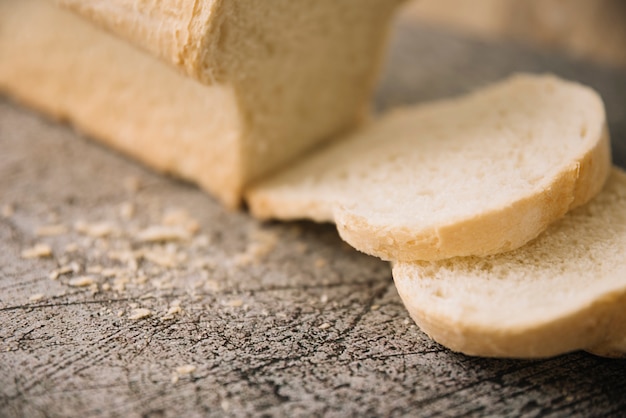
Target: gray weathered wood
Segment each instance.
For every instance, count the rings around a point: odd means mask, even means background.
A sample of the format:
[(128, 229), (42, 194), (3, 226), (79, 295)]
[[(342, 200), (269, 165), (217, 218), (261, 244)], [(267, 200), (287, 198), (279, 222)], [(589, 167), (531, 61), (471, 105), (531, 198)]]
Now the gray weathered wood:
[[(577, 353), (543, 361), (514, 361), (471, 358), (451, 352), (430, 341), (410, 321), (394, 289), (387, 264), (358, 253), (342, 243), (331, 226), (306, 223), (260, 225), (243, 213), (229, 213), (195, 187), (157, 175), (114, 153), (80, 137), (72, 131), (5, 100), (0, 102), (0, 206), (10, 205), (14, 214), (0, 219), (0, 416), (56, 417), (111, 416), (140, 417), (208, 416), (260, 414), (293, 416), (326, 415), (479, 415), (570, 416), (617, 415), (626, 408), (626, 362)], [(616, 160), (626, 165), (626, 73), (513, 45), (475, 42), (430, 29), (403, 24), (398, 27), (377, 101), (379, 109), (457, 94), (520, 70), (549, 71), (596, 86), (607, 102)], [(170, 244), (170, 249), (187, 255), (188, 259), (176, 267), (161, 267), (148, 259), (140, 260), (123, 291), (106, 290), (115, 280), (92, 272), (99, 291), (69, 285), (70, 274), (51, 281), (48, 274), (60, 265), (74, 261), (84, 268), (121, 266), (120, 262), (107, 258), (112, 246), (154, 250), (154, 245), (137, 242), (134, 230), (158, 223), (164, 210), (181, 207), (199, 221), (206, 242)], [(92, 238), (71, 228), (79, 219), (89, 223), (105, 221), (120, 229), (119, 236)], [(28, 260), (19, 257), (22, 250), (42, 241), (52, 246), (53, 258)], [(70, 228), (59, 236), (37, 237), (37, 226), (62, 223)], [(134, 203), (136, 215), (128, 220), (120, 215), (120, 205)], [(135, 320), (129, 319), (134, 308), (151, 309), (151, 317)], [(162, 320), (174, 300), (179, 300), (182, 311)], [(141, 187), (136, 192), (124, 186), (130, 177), (139, 179)], [(176, 373), (177, 366), (195, 365), (191, 374)], [(65, 252), (67, 244), (75, 244), (77, 251)]]

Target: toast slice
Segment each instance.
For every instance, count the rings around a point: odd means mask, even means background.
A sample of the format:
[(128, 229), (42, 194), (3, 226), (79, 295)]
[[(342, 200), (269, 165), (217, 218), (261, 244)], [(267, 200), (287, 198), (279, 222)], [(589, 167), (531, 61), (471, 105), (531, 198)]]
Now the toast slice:
[(430, 262), (396, 263), (392, 269), (397, 290), (414, 320), (433, 339), (455, 351), (478, 356), (527, 358), (546, 357), (581, 349), (609, 356), (623, 355), (626, 351), (626, 173), (616, 168), (612, 173), (603, 191), (588, 204), (569, 213), (531, 243), (515, 251), (483, 258), (470, 257)]
[(383, 259), (404, 261), (444, 259), (457, 256), (486, 255), (512, 250), (526, 244), (572, 208), (583, 204), (600, 191), (610, 171), (610, 146), (602, 99), (590, 88), (550, 76), (518, 75), (466, 96), (394, 111), (343, 141), (332, 145), (276, 176), (251, 188), (246, 195), (253, 216), (263, 219), (291, 219), (306, 218), (318, 221), (335, 221), (341, 237), (357, 249)]
[(242, 190), (248, 183), (278, 169), (319, 144), (357, 126), (369, 116), (371, 97), (397, 0), (326, 0), (309, 3), (273, 0), (253, 2), (235, 0), (213, 1), (171, 0), (151, 2), (129, 0), (67, 1), (117, 34), (124, 35), (166, 60), (160, 59), (91, 24), (70, 11), (55, 7), (50, 0), (0, 0), (0, 91), (53, 116), (64, 119), (99, 140), (138, 159), (152, 167), (198, 183), (231, 208), (241, 203)]

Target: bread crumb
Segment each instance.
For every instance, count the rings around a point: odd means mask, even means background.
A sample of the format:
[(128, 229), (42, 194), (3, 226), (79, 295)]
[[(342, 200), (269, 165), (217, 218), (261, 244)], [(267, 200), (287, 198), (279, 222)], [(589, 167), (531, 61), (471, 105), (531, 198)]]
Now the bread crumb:
[(322, 268), (328, 265), (328, 261), (326, 259), (319, 257), (321, 258), (317, 258), (314, 263), (316, 268)]
[(45, 298), (45, 295), (41, 293), (36, 293), (38, 294), (34, 294), (29, 297), (29, 301), (34, 302), (40, 301), (41, 300)]
[(79, 250), (79, 247), (77, 243), (70, 243), (65, 246), (64, 251), (67, 253), (71, 253), (75, 252)]
[(119, 310), (117, 313), (117, 317), (122, 317), (124, 315), (124, 311), (123, 310)]
[(320, 298), (320, 302), (324, 304), (328, 302), (328, 296), (327, 294), (323, 294)]
[(190, 234), (194, 234), (198, 232), (200, 228), (198, 221), (191, 217), (186, 210), (177, 208), (175, 209), (171, 209), (165, 212), (162, 219), (162, 224), (168, 226), (180, 226), (187, 230)]
[(162, 267), (173, 268), (179, 265), (177, 254), (168, 252), (163, 250), (152, 250), (142, 252), (143, 258), (156, 264)]
[(80, 266), (76, 263), (75, 262), (69, 265), (62, 266), (54, 270), (49, 274), (49, 278), (52, 280), (56, 280), (62, 275), (64, 275), (70, 273), (76, 273), (80, 271)]
[(192, 365), (184, 365), (176, 368), (175, 371), (178, 375), (185, 375), (193, 373), (196, 369), (196, 366)]
[(67, 233), (67, 227), (61, 224), (55, 224), (51, 225), (41, 226), (36, 229), (36, 235), (40, 237), (44, 237), (57, 236), (62, 235)]
[(90, 224), (83, 221), (77, 221), (74, 226), (75, 230), (81, 234), (89, 236), (93, 238), (103, 238), (109, 236), (113, 234), (115, 230), (113, 226), (109, 223), (105, 222), (95, 223)]
[(379, 309), (380, 307), (381, 306), (377, 304), (373, 304), (375, 305), (372, 305), (370, 309), (373, 311), (375, 311)]
[(144, 308), (137, 308), (132, 310), (129, 319), (133, 320), (137, 320), (146, 318), (151, 316), (152, 315), (152, 311), (148, 309)]
[(21, 253), (22, 258), (26, 259), (41, 258), (46, 258), (52, 256), (52, 250), (50, 246), (46, 244), (37, 244), (30, 248), (23, 250)]
[(244, 303), (243, 300), (239, 299), (235, 299), (233, 300), (227, 301), (223, 304), (230, 307), (242, 307)]
[(331, 327), (332, 326), (328, 323), (325, 323), (321, 324), (318, 328), (322, 330), (325, 330)]
[(98, 274), (102, 272), (103, 268), (101, 265), (95, 265), (93, 266), (88, 266), (86, 270), (87, 273), (90, 274)]
[(191, 239), (191, 234), (184, 228), (177, 226), (172, 226), (154, 225), (139, 232), (137, 236), (138, 240), (142, 242), (157, 242), (180, 241), (185, 241)]
[(171, 382), (172, 384), (176, 384), (179, 380), (179, 378), (178, 374), (174, 373), (171, 378)]
[(131, 193), (135, 193), (139, 191), (141, 188), (141, 181), (138, 177), (134, 176), (128, 176), (130, 177), (126, 177), (123, 181), (123, 186), (125, 190)]
[(107, 291), (111, 290), (111, 285), (108, 283), (103, 283), (101, 287), (103, 291)]
[(135, 205), (131, 202), (125, 202), (120, 205), (119, 212), (120, 216), (125, 220), (129, 220), (133, 218), (135, 214)]
[(68, 281), (68, 285), (74, 287), (86, 287), (95, 284), (95, 281), (93, 277), (87, 276), (80, 276), (71, 279)]
[(8, 218), (14, 215), (14, 208), (13, 206), (9, 204), (6, 204), (2, 206), (2, 208), (1, 213), (3, 218)]
[(409, 325), (410, 324), (410, 320), (407, 318), (406, 317), (403, 321), (404, 326), (405, 325)]

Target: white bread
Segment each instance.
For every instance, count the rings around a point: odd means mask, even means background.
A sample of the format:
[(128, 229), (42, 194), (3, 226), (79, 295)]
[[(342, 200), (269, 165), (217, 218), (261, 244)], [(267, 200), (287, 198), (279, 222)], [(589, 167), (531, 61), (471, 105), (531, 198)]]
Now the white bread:
[(467, 96), (395, 111), (339, 143), (335, 143), (296, 166), (249, 189), (247, 199), (252, 213), (261, 219), (273, 218), (284, 219), (307, 218), (319, 221), (335, 221), (342, 238), (357, 249), (384, 259), (405, 261), (442, 259), (457, 256), (493, 254), (518, 248), (535, 237), (572, 208), (586, 202), (600, 190), (610, 170), (610, 147), (602, 99), (590, 88), (550, 76), (518, 75)]
[(102, 23), (110, 16), (110, 30), (128, 31), (149, 50), (164, 56), (193, 77), (187, 77), (170, 65), (89, 24), (67, 10), (61, 10), (43, 0), (0, 0), (0, 93), (8, 94), (53, 116), (67, 120), (90, 135), (157, 168), (196, 182), (233, 208), (240, 202), (242, 190), (247, 183), (275, 170), (321, 142), (353, 128), (368, 116), (369, 103), (396, 0), (322, 0), (306, 5), (285, 0), (247, 2), (232, 0), (202, 2), (182, 0), (148, 2), (107, 0), (76, 3), (98, 15)]
[(416, 323), (435, 340), (455, 351), (480, 356), (531, 358), (551, 356), (580, 349), (613, 356), (626, 352), (626, 173), (615, 168), (603, 191), (588, 204), (569, 213), (531, 243), (515, 251), (483, 258), (470, 257), (431, 262), (396, 263), (393, 268), (393, 275), (398, 292)]

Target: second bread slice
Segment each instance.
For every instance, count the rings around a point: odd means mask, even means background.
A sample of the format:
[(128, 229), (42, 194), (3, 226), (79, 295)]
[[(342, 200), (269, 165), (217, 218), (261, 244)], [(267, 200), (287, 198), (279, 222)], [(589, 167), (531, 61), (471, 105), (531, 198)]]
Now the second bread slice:
[(384, 259), (401, 261), (442, 259), (457, 256), (494, 254), (518, 248), (534, 238), (569, 210), (586, 202), (599, 192), (608, 175), (610, 167), (610, 147), (602, 100), (594, 91), (584, 86), (549, 76), (518, 75), (465, 97), (394, 111), (348, 139), (325, 149), (296, 166), (249, 190), (247, 197), (252, 213), (259, 218), (302, 219), (336, 222), (341, 237), (357, 249)]

